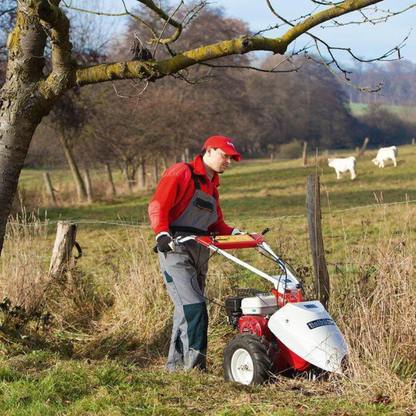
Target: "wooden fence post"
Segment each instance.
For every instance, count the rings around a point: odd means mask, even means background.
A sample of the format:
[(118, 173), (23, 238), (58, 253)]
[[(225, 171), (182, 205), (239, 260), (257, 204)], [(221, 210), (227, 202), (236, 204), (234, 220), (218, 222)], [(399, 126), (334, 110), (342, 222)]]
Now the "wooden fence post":
[(77, 225), (74, 223), (59, 221), (57, 228), (57, 232), (50, 265), (49, 274), (53, 277), (55, 277), (70, 269), (73, 265), (72, 251), (75, 244)]
[(111, 167), (109, 163), (106, 163), (105, 166), (105, 170), (107, 174), (108, 180), (110, 184), (112, 193), (112, 196), (115, 197), (116, 195), (116, 190), (113, 179), (112, 174), (112, 172)]
[(308, 222), (309, 234), (315, 274), (315, 292), (319, 300), (326, 309), (329, 300), (330, 286), (330, 282), (325, 255), (322, 234), (320, 196), (320, 183), (318, 175), (311, 175), (307, 177), (307, 197), (306, 201)]
[(415, 138), (412, 138), (412, 145), (415, 145)]
[(369, 139), (370, 138), (366, 137), (360, 150), (357, 155), (357, 157), (361, 157), (364, 153), (368, 144), (369, 140)]
[(307, 147), (308, 143), (305, 141), (304, 142), (303, 148), (302, 161), (302, 166), (307, 166)]
[(56, 199), (51, 181), (50, 176), (48, 172), (45, 172), (43, 175), (45, 184), (46, 186), (47, 192), (52, 199), (54, 205), (56, 205)]
[(271, 153), (270, 156), (270, 162), (273, 163), (274, 161), (274, 153)]
[(189, 148), (186, 148), (185, 151), (185, 162), (189, 162), (190, 161), (190, 157)]
[(93, 196), (92, 189), (91, 179), (90, 177), (89, 170), (87, 169), (85, 169), (84, 174), (84, 179), (86, 190), (87, 195), (87, 199), (88, 203), (92, 203)]

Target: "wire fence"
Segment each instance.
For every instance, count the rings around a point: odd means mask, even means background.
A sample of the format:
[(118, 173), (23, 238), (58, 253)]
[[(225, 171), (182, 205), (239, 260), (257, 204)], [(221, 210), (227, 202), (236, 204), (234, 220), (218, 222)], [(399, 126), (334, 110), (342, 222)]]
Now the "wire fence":
[[(111, 225), (125, 228), (150, 229), (151, 227), (149, 223), (123, 220), (115, 220), (107, 221), (95, 219), (72, 219), (67, 221), (69, 222), (78, 224), (95, 225)], [(352, 207), (340, 210), (329, 210), (322, 212), (324, 216), (368, 209), (373, 208), (383, 208), (400, 205), (416, 203), (416, 200), (405, 200), (396, 202), (371, 204), (360, 206)], [(307, 214), (288, 215), (284, 215), (275, 217), (256, 217), (243, 220), (252, 222), (257, 221), (281, 221), (287, 219), (307, 218)], [(43, 227), (57, 224), (64, 220), (52, 220), (54, 221), (32, 222), (27, 222), (9, 221), (8, 224), (23, 227), (37, 227), (41, 226)]]

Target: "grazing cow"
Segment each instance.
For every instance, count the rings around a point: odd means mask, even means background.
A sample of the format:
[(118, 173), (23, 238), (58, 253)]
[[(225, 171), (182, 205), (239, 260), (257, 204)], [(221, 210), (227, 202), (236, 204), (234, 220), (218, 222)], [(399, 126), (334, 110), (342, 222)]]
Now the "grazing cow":
[(341, 174), (350, 171), (351, 175), (351, 180), (355, 179), (357, 175), (356, 174), (356, 158), (353, 156), (345, 158), (330, 158), (328, 159), (328, 163), (329, 167), (331, 167), (335, 169), (337, 175), (337, 179), (341, 179)]
[(390, 146), (392, 147), (380, 148), (377, 154), (376, 158), (372, 159), (373, 163), (380, 168), (384, 168), (385, 164), (384, 164), (389, 158), (393, 161), (395, 168), (397, 165), (397, 159), (398, 151), (396, 146)]

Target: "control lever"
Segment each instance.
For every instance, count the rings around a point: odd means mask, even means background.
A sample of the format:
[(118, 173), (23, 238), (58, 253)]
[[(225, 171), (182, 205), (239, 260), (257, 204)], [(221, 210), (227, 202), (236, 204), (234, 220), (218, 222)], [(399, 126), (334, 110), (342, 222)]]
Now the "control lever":
[(261, 234), (262, 235), (264, 235), (270, 231), (270, 229), (269, 228), (265, 228)]

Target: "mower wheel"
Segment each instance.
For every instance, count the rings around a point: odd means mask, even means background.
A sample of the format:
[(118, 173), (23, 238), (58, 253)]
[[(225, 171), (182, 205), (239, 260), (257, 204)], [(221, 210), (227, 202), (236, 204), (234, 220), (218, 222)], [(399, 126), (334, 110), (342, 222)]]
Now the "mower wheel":
[(267, 381), (274, 372), (273, 363), (274, 359), (273, 355), (268, 354), (267, 347), (262, 342), (259, 336), (250, 333), (246, 334), (240, 333), (229, 341), (224, 351), (223, 361), (224, 377), (225, 381), (232, 381), (247, 385), (252, 384), (260, 385)]

